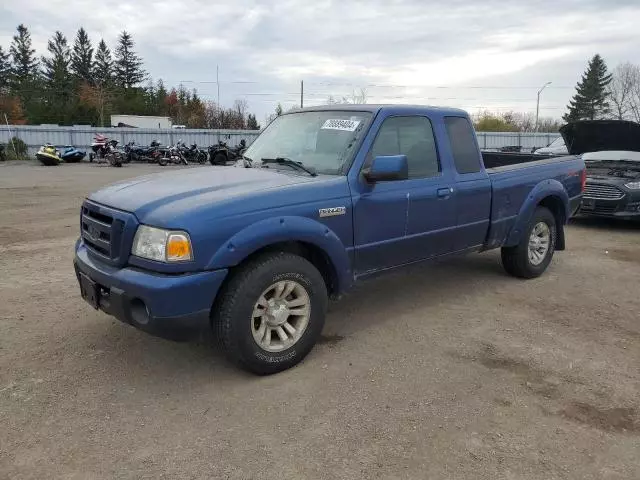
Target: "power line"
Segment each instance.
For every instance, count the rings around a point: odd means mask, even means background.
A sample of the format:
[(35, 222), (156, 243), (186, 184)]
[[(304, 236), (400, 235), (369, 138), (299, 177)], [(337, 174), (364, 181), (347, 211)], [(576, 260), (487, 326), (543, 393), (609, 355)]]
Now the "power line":
[[(328, 86), (346, 86), (360, 88), (420, 88), (427, 89), (431, 88), (436, 89), (497, 89), (501, 90), (518, 89), (537, 90), (540, 86), (516, 86), (494, 85), (423, 85), (383, 84), (368, 84), (344, 82), (321, 82), (305, 81), (307, 85)], [(253, 81), (243, 81), (220, 81), (219, 84), (259, 84), (265, 82)], [(215, 81), (181, 80), (178, 83), (213, 84), (219, 83)], [(556, 85), (548, 87), (550, 89), (574, 89), (576, 86), (568, 86)]]

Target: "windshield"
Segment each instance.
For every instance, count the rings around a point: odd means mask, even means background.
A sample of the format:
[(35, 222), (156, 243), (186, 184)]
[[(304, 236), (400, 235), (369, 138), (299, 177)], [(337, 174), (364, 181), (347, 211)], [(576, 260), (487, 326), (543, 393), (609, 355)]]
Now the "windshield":
[[(301, 163), (306, 167), (312, 167), (317, 173), (335, 175), (343, 173), (345, 165), (349, 162), (371, 117), (371, 113), (364, 112), (334, 111), (315, 111), (286, 114), (276, 118), (251, 145), (243, 155), (257, 163), (264, 159), (286, 158)], [(289, 167), (269, 164), (270, 168), (287, 168)]]
[(549, 144), (548, 148), (553, 147), (560, 147), (565, 146), (565, 143), (563, 138), (561, 137), (559, 137)]

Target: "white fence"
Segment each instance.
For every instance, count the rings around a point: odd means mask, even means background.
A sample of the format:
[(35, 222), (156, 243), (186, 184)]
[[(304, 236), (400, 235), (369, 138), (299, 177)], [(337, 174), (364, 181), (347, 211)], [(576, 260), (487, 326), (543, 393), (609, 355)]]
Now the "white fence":
[(486, 150), (498, 149), (502, 147), (513, 146), (521, 147), (522, 152), (529, 152), (534, 148), (540, 148), (548, 145), (561, 135), (558, 133), (544, 133), (522, 132), (477, 132), (478, 142), (481, 149)]
[(17, 137), (27, 144), (30, 154), (34, 154), (40, 146), (48, 142), (53, 145), (60, 146), (72, 145), (82, 149), (89, 149), (95, 135), (100, 134), (118, 140), (121, 146), (132, 141), (138, 144), (149, 145), (154, 139), (163, 145), (172, 145), (181, 140), (188, 145), (195, 144), (204, 148), (216, 144), (220, 140), (224, 141), (230, 146), (236, 146), (243, 138), (248, 146), (259, 133), (259, 131), (247, 130), (174, 129), (108, 128), (98, 128), (87, 126), (62, 127), (54, 126), (5, 126), (0, 126), (0, 143), (7, 144), (13, 136)]
[[(236, 146), (243, 138), (249, 146), (260, 131), (244, 130), (173, 129), (106, 128), (97, 128), (85, 126), (64, 127), (54, 126), (0, 126), (0, 143), (7, 144), (12, 136), (19, 138), (26, 143), (32, 155), (40, 146), (47, 142), (57, 146), (73, 145), (84, 150), (89, 148), (95, 135), (102, 134), (117, 140), (123, 145), (132, 141), (138, 144), (149, 145), (154, 139), (164, 145), (174, 145), (179, 139), (189, 145), (194, 143), (203, 148), (216, 144), (219, 139), (227, 142), (229, 146)], [(522, 151), (530, 151), (535, 147), (545, 147), (560, 135), (555, 133), (484, 132), (477, 132), (480, 149), (490, 150), (508, 146), (515, 146), (522, 147)]]

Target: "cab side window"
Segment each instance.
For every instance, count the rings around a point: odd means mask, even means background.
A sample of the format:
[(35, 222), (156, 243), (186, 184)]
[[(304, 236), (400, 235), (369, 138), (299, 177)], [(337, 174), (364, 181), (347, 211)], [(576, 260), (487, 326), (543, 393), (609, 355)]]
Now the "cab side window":
[(481, 170), (480, 155), (477, 145), (472, 125), (466, 118), (460, 117), (445, 117), (445, 124), (455, 165), (457, 172), (461, 174), (476, 173)]
[(379, 131), (371, 151), (371, 157), (390, 155), (399, 155), (403, 154), (407, 156), (409, 172), (409, 178), (424, 178), (436, 176), (440, 173), (440, 166), (431, 122), (426, 117), (416, 116), (408, 116), (406, 117), (391, 117), (385, 120)]

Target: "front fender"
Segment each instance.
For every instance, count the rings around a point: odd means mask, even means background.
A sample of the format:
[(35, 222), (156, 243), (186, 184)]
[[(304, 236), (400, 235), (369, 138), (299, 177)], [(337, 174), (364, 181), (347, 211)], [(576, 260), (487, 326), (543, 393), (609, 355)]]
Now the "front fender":
[(563, 184), (553, 178), (539, 183), (533, 188), (523, 203), (520, 209), (515, 222), (505, 242), (504, 246), (514, 246), (519, 244), (537, 206), (547, 197), (556, 197), (562, 204), (564, 209), (565, 219), (569, 218), (569, 199)]
[(338, 236), (330, 229), (326, 225), (305, 217), (289, 216), (280, 216), (257, 222), (241, 230), (223, 244), (215, 253), (207, 265), (207, 270), (211, 270), (229, 268), (237, 265), (253, 253), (261, 249), (277, 243), (297, 241), (311, 244), (324, 251), (333, 265), (337, 274), (340, 290), (347, 288), (353, 281), (352, 277), (351, 264), (347, 250)]

